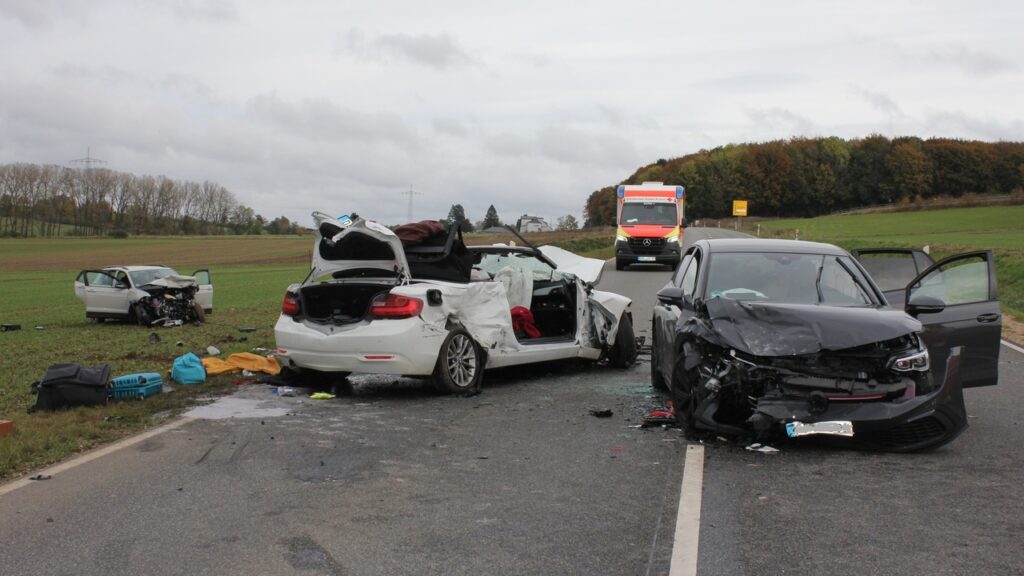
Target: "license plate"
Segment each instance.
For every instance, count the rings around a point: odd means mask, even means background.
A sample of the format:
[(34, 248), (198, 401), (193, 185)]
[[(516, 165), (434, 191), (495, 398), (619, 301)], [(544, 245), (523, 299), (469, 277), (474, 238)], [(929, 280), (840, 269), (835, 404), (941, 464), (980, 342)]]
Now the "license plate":
[(638, 259), (639, 262), (654, 262), (656, 261), (656, 257), (652, 256), (639, 256)]
[(819, 434), (853, 437), (854, 433), (851, 421), (829, 421), (810, 423), (804, 423), (796, 421), (785, 424), (788, 437), (795, 437)]

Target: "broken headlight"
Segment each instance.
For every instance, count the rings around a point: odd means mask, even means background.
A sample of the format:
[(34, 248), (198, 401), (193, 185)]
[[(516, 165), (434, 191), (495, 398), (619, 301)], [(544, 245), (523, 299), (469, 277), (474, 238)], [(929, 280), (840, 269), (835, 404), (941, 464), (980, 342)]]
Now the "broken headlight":
[(919, 337), (916, 338), (917, 345), (916, 349), (905, 352), (890, 359), (888, 363), (889, 368), (897, 372), (927, 372), (930, 367), (930, 362), (928, 350), (921, 341)]

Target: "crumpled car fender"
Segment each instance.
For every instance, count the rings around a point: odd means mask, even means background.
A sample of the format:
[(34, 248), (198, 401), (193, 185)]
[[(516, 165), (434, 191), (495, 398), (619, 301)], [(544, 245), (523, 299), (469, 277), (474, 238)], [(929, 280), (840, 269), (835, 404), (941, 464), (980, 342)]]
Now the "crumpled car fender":
[(615, 341), (619, 326), (619, 320), (624, 313), (628, 311), (631, 305), (631, 299), (616, 293), (592, 290), (588, 299), (591, 310), (591, 319), (598, 333), (596, 336), (606, 345)]

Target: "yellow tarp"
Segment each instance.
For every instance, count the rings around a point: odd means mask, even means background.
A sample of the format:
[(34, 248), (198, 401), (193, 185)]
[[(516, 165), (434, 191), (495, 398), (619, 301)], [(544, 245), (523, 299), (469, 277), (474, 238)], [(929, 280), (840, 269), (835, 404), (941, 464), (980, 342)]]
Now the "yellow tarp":
[(279, 375), (281, 368), (275, 357), (266, 357), (247, 352), (231, 354), (226, 361), (215, 357), (205, 357), (201, 360), (208, 376), (212, 376), (244, 370), (248, 370), (252, 372), (262, 372), (272, 375)]

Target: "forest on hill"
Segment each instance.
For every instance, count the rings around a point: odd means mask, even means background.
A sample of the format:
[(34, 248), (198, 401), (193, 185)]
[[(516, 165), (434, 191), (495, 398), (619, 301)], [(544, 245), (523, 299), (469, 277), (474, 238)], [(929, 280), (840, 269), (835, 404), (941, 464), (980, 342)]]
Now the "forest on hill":
[[(942, 197), (959, 197), (965, 194), (1006, 194), (1021, 190), (1024, 185), (1024, 142), (987, 142), (940, 138), (894, 137), (874, 135), (866, 138), (846, 140), (837, 137), (797, 139), (727, 145), (668, 160), (663, 159), (639, 169), (621, 184), (639, 184), (645, 181), (657, 181), (686, 187), (686, 214), (689, 219), (730, 217), (732, 200), (748, 200), (751, 216), (780, 217), (811, 217), (845, 209)], [(615, 185), (592, 192), (585, 204), (586, 227), (615, 225)]]

